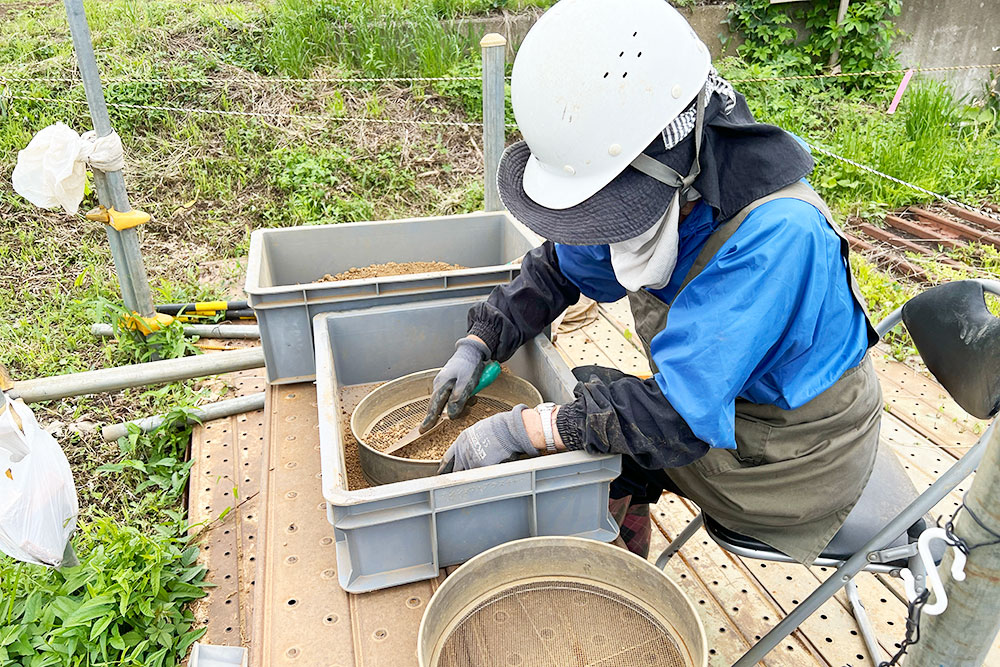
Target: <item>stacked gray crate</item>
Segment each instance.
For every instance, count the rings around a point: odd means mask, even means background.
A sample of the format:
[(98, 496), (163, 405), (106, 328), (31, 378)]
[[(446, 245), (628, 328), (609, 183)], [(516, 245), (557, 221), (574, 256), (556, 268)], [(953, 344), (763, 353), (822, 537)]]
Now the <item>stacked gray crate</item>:
[[(412, 372), (442, 365), (453, 352), (454, 341), (466, 333), (466, 313), (477, 298), (426, 301), (315, 316), (316, 370), (323, 491), (336, 540), (337, 570), (341, 587), (351, 592), (363, 592), (435, 577), (441, 567), (458, 564), (487, 549), (511, 540), (538, 535), (572, 535), (610, 541), (617, 535), (617, 527), (608, 512), (609, 483), (620, 473), (620, 457), (567, 452), (467, 471), (356, 490), (348, 490), (339, 400), (341, 387), (393, 379)], [(506, 365), (516, 374), (534, 383), (546, 401), (571, 401), (575, 378), (547, 338), (540, 335), (523, 346)]]
[[(511, 281), (519, 272), (519, 259), (541, 240), (503, 211), (452, 216), (258, 230), (252, 233), (245, 290), (259, 322), (266, 363), (268, 382), (281, 384), (311, 380), (315, 375), (311, 318), (321, 313), (433, 299), (487, 295), (496, 285)], [(377, 263), (439, 261), (469, 267), (461, 270), (333, 282), (315, 282), (321, 276)]]

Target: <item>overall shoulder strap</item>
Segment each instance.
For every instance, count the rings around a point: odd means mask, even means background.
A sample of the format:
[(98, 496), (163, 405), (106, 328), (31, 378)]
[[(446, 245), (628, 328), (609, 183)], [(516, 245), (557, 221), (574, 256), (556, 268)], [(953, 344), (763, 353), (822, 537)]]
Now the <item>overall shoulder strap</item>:
[[(794, 186), (789, 186), (752, 202), (741, 210), (733, 217), (719, 226), (709, 237), (696, 258), (671, 303), (690, 282), (702, 272), (709, 262), (721, 248), (735, 233), (749, 214), (757, 207), (772, 200), (797, 195), (791, 194), (784, 194)], [(804, 185), (799, 182), (795, 185)]]
[(702, 272), (712, 258), (738, 229), (748, 215), (756, 208), (771, 201), (784, 198), (798, 199), (812, 205), (820, 211), (830, 226), (841, 240), (841, 253), (846, 264), (848, 283), (856, 302), (860, 305), (865, 316), (868, 334), (869, 346), (874, 345), (879, 339), (871, 322), (866, 303), (853, 277), (848, 259), (849, 245), (847, 239), (834, 219), (832, 212), (815, 190), (800, 180), (792, 184), (752, 202), (741, 210), (732, 218), (719, 226), (706, 242), (684, 280), (673, 300), (698, 275)]

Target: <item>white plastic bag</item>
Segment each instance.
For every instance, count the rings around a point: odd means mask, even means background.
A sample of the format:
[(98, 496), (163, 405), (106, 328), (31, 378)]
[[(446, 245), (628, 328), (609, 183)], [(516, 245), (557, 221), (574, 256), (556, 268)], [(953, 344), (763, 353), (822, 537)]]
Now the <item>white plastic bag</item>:
[(36, 134), (26, 148), (20, 151), (12, 177), (13, 189), (33, 204), (45, 208), (63, 207), (68, 213), (75, 214), (84, 196), (86, 164), (90, 164), (103, 171), (119, 171), (124, 165), (121, 140), (115, 132), (99, 139), (92, 130), (80, 135), (63, 123), (57, 123), (43, 129)]
[(73, 478), (67, 458), (53, 437), (41, 429), (30, 409), (22, 403), (9, 400), (0, 394), (0, 492), (0, 550), (12, 557), (27, 562), (54, 567), (75, 564), (66, 561), (75, 558), (67, 546), (76, 526), (78, 502)]

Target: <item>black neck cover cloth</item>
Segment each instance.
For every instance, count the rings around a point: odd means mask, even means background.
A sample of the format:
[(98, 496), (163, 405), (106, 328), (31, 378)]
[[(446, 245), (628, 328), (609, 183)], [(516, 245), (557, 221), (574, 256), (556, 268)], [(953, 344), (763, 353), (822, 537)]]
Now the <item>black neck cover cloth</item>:
[[(797, 181), (811, 172), (814, 162), (805, 147), (791, 135), (778, 127), (756, 122), (742, 95), (737, 93), (735, 107), (726, 115), (719, 95), (712, 95), (706, 108), (700, 155), (700, 172), (692, 186), (714, 210), (716, 218), (721, 224), (750, 203)], [(498, 171), (498, 186), (503, 203), (515, 218), (543, 237), (556, 242), (574, 245), (597, 245), (628, 240), (648, 230), (661, 218), (670, 204), (676, 188), (648, 176), (630, 166), (605, 187), (580, 204), (560, 211), (540, 206), (528, 197), (522, 187), (523, 172), (531, 150), (521, 140), (505, 150)], [(688, 174), (695, 159), (695, 142), (693, 133), (667, 151), (660, 134), (644, 149), (645, 154), (665, 164), (680, 174)]]

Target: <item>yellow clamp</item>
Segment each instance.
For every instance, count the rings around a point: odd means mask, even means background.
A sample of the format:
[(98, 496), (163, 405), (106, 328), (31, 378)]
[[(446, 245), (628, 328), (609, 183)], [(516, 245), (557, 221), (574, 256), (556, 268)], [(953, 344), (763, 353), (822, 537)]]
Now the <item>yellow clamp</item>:
[(93, 209), (85, 215), (90, 220), (107, 224), (111, 226), (118, 231), (136, 227), (149, 221), (151, 216), (147, 213), (134, 209), (127, 212), (116, 211), (113, 207), (107, 210), (103, 205)]
[(124, 318), (120, 321), (120, 325), (126, 329), (137, 330), (144, 335), (148, 335), (152, 333), (160, 330), (172, 324), (174, 320), (172, 316), (161, 313), (157, 313), (153, 316), (149, 317), (140, 316), (137, 312), (133, 312), (132, 316)]

